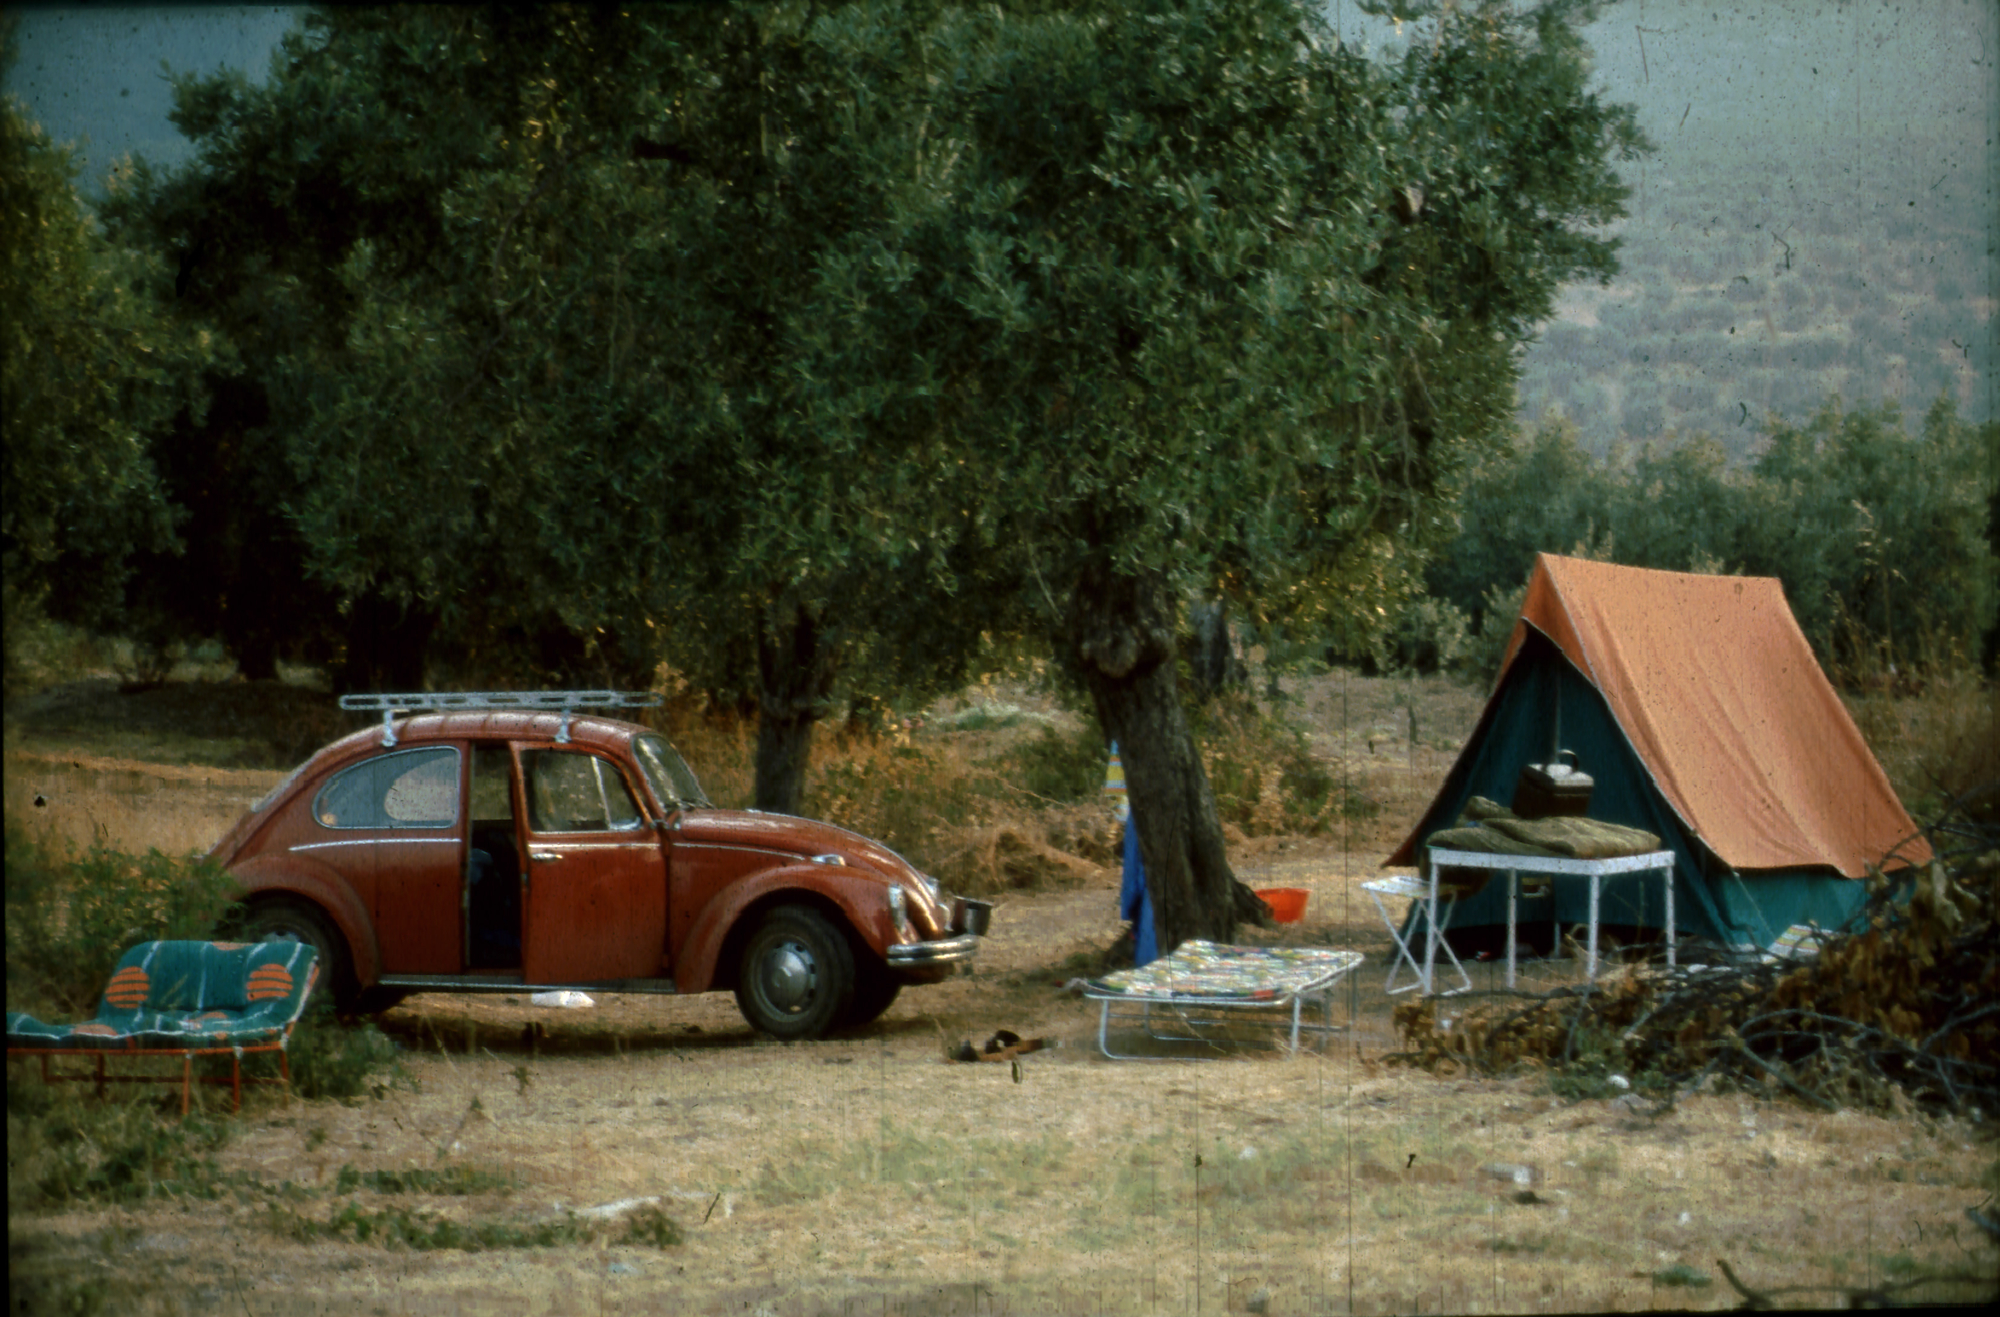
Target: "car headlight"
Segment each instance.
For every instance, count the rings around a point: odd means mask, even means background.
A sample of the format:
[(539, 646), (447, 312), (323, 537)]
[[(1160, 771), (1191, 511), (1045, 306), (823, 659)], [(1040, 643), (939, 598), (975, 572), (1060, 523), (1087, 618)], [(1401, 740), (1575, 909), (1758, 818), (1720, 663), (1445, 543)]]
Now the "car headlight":
[(901, 884), (891, 884), (888, 889), (888, 901), (893, 921), (899, 934), (907, 936), (912, 933), (907, 906), (907, 894)]

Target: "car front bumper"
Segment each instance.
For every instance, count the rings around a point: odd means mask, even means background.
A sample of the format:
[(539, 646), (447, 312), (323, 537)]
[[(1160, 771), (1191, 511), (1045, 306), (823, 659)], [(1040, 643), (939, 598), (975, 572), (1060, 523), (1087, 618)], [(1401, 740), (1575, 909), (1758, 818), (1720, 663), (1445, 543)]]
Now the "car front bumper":
[(886, 960), (891, 969), (910, 969), (969, 962), (976, 955), (980, 938), (970, 932), (939, 940), (893, 945), (886, 949)]

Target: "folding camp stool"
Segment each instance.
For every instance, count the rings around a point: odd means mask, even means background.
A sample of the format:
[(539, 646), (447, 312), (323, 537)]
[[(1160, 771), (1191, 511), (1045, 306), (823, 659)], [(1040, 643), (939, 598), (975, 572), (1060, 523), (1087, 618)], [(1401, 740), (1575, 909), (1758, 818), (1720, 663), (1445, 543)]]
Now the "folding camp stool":
[[(1483, 875), (1472, 881), (1439, 882), (1437, 865), (1431, 864), (1429, 880), (1397, 875), (1360, 884), (1373, 900), (1397, 948), (1385, 985), (1385, 992), (1391, 995), (1419, 988), (1426, 997), (1432, 994), (1435, 953), (1441, 944), (1463, 984), (1441, 995), (1451, 995), (1472, 990), (1472, 980), (1442, 934), (1459, 899), (1483, 889), (1486, 879)], [(1384, 896), (1410, 899), (1418, 903), (1425, 917), (1425, 948), (1421, 964), (1382, 900)], [(1416, 981), (1396, 987), (1397, 975), (1406, 962), (1411, 968)], [(1441, 922), (1438, 908), (1440, 896), (1446, 900)], [(1416, 921), (1413, 913), (1410, 923), (1413, 933)]]

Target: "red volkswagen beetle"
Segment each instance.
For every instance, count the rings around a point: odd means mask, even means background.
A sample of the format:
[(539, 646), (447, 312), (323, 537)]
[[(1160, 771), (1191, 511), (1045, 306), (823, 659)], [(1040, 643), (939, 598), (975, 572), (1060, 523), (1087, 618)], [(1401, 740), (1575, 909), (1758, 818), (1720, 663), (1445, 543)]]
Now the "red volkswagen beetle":
[(780, 1039), (812, 1038), (878, 1018), (905, 985), (940, 981), (975, 955), (991, 906), (950, 895), (885, 846), (824, 822), (714, 807), (669, 742), (640, 725), (582, 711), (656, 704), (657, 696), (612, 692), (526, 692), (347, 696), (342, 707), (382, 712), (383, 723), (325, 746), (242, 818), (210, 853), (239, 882), (242, 935), (313, 943), (343, 1006), (379, 1011), (412, 992), (525, 992), (559, 989), (678, 994), (733, 990), (748, 1022)]

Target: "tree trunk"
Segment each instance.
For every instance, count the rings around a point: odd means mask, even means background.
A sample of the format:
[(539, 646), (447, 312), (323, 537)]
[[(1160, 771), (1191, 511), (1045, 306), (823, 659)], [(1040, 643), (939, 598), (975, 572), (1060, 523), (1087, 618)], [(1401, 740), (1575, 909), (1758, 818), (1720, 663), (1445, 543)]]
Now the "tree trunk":
[(260, 627), (240, 634), (230, 642), (230, 648), (236, 658), (239, 674), (247, 681), (266, 681), (278, 679), (276, 635), (268, 628)]
[(1069, 604), (1069, 649), (1092, 696), (1103, 728), (1119, 747), (1153, 909), (1156, 937), (1163, 956), (1190, 937), (1230, 942), (1240, 921), (1269, 925), (1267, 908), (1231, 872), (1212, 790), (1193, 741), (1177, 689), (1172, 597), (1159, 580), (1118, 576), (1106, 570), (1088, 569)]
[(1247, 668), (1234, 650), (1225, 599), (1197, 601), (1189, 606), (1189, 620), (1193, 640), (1190, 666), (1197, 698), (1205, 702), (1231, 690), (1239, 689), (1247, 682)]
[(796, 815), (800, 808), (813, 728), (820, 716), (832, 682), (833, 658), (816, 619), (801, 605), (790, 620), (766, 627), (758, 642), (759, 678), (759, 720), (755, 767), (754, 805), (758, 810)]

